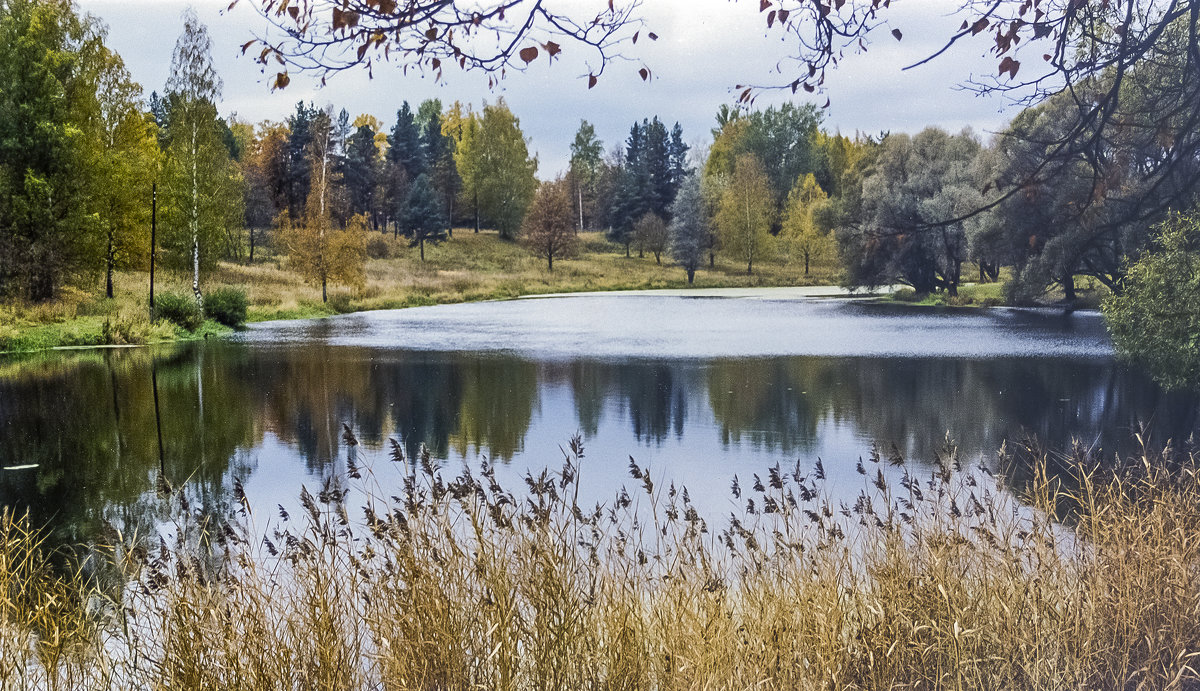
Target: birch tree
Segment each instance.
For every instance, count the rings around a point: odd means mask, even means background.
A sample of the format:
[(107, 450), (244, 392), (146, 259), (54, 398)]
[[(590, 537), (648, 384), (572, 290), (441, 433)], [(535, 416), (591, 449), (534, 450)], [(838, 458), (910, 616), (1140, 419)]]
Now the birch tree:
[(733, 175), (721, 195), (716, 216), (716, 224), (720, 233), (722, 247), (731, 254), (746, 262), (748, 274), (752, 274), (754, 261), (766, 255), (773, 241), (770, 231), (775, 215), (775, 207), (769, 180), (757, 158), (749, 153), (737, 157)]
[(184, 14), (184, 29), (176, 44), (166, 88), (169, 119), (167, 138), (167, 163), (164, 178), (165, 223), (170, 233), (166, 244), (190, 260), (193, 293), (198, 305), (203, 305), (200, 281), (202, 267), (214, 264), (218, 255), (219, 242), (229, 224), (240, 223), (242, 218), (241, 181), (221, 137), (216, 104), (223, 86), (211, 60), (211, 42), (206, 28), (189, 8)]

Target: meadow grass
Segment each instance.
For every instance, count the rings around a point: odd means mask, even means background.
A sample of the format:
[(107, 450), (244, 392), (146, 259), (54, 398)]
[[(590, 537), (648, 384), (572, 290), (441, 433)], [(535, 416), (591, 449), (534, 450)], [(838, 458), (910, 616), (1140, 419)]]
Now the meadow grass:
[[(650, 255), (625, 257), (623, 248), (605, 240), (601, 232), (582, 233), (578, 257), (556, 261), (554, 270), (519, 243), (501, 240), (495, 232), (457, 229), (451, 239), (437, 246), (426, 245), (426, 262), (403, 240), (380, 234), (372, 240), (386, 248), (388, 256), (367, 261), (365, 283), (359, 287), (331, 285), (328, 303), (321, 302), (319, 286), (309, 285), (288, 268), (286, 257), (274, 254), (269, 247), (261, 248), (254, 264), (222, 262), (204, 277), (203, 290), (209, 291), (224, 287), (238, 287), (247, 293), (250, 321), (320, 317), (349, 312), (496, 299), (551, 293), (687, 287), (686, 274), (664, 257), (661, 266)], [(56, 301), (40, 304), (0, 303), (0, 352), (34, 350), (58, 346), (144, 343), (202, 337), (215, 332), (211, 324), (197, 335), (148, 320), (148, 272), (126, 271), (115, 274), (113, 300), (104, 299), (99, 281), (91, 290), (65, 289)], [(840, 269), (833, 260), (815, 265), (807, 276), (802, 267), (769, 260), (755, 263), (755, 273), (747, 276), (744, 265), (718, 254), (714, 268), (702, 267), (696, 274), (695, 287), (793, 286), (837, 284)], [(190, 294), (190, 275), (162, 270), (156, 276), (156, 291)]]
[[(105, 590), (80, 577), (81, 569), (50, 570), (28, 525), (5, 513), (0, 551), (0, 685), (7, 688), (286, 689), (834, 689), (953, 688), (1077, 689), (1196, 688), (1200, 681), (1200, 487), (1194, 449), (1169, 449), (1103, 465), (1083, 453), (1054, 459), (1030, 449), (1000, 457), (1021, 481), (1011, 486), (982, 468), (963, 468), (949, 442), (934, 464), (916, 465), (875, 452), (859, 462), (862, 490), (853, 506), (830, 500), (823, 467), (779, 468), (735, 482), (730, 492), (744, 509), (724, 519), (700, 516), (684, 488), (654, 484), (648, 469), (630, 463), (630, 487), (604, 506), (584, 507), (577, 500), (580, 477), (590, 471), (576, 439), (559, 470), (527, 476), (519, 492), (502, 488), (490, 466), (443, 477), (424, 454), (412, 460), (394, 443), (390, 459), (362, 459), (351, 450), (345, 475), (300, 496), (300, 510), (257, 517), (235, 484), (236, 513), (227, 521), (198, 518), (185, 492), (164, 486), (162, 495), (177, 517), (168, 539), (156, 537), (148, 544), (114, 535), (107, 553), (121, 587)], [(382, 489), (369, 468), (376, 462), (404, 467), (403, 487)]]

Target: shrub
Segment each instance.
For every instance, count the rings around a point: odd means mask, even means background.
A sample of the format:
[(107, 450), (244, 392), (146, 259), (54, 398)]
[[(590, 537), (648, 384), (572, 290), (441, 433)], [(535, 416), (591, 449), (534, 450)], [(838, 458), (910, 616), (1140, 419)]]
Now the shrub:
[(353, 303), (353, 294), (346, 292), (338, 292), (330, 295), (327, 303), (327, 307), (334, 312), (338, 314), (345, 314), (355, 311), (355, 307)]
[(1105, 300), (1103, 310), (1115, 347), (1120, 355), (1143, 365), (1159, 383), (1171, 389), (1200, 388), (1200, 215), (1173, 215), (1155, 228), (1155, 245), (1128, 268), (1124, 291)]
[(239, 288), (231, 287), (224, 287), (213, 291), (206, 296), (204, 308), (206, 316), (226, 326), (235, 327), (243, 325), (247, 318), (247, 297), (245, 291)]
[(156, 318), (166, 320), (182, 328), (193, 331), (203, 323), (203, 315), (199, 307), (191, 296), (174, 293), (163, 293), (156, 296), (154, 302), (155, 308), (154, 313)]
[(367, 241), (366, 248), (367, 256), (372, 259), (387, 259), (390, 255), (391, 245), (388, 239), (383, 233), (378, 234), (372, 234)]

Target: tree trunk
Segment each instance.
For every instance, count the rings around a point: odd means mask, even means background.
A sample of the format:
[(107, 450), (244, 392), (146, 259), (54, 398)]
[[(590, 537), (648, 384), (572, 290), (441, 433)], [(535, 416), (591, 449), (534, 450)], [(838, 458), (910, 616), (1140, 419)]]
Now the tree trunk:
[(710, 265), (710, 269), (716, 268), (715, 267), (715, 253), (710, 251), (709, 254)]
[(1065, 296), (1065, 301), (1073, 302), (1078, 298), (1075, 291), (1073, 275), (1062, 280)]
[(424, 238), (422, 237), (419, 241), (419, 248), (420, 258), (423, 263), (425, 261), (424, 246)]
[(198, 152), (197, 135), (198, 123), (192, 122), (191, 162), (192, 172), (191, 186), (192, 198), (190, 213), (190, 222), (192, 237), (193, 292), (197, 306), (203, 311), (203, 298), (199, 285), (200, 264), (199, 251), (199, 228), (198, 167)]
[(804, 258), (805, 264), (805, 276), (808, 276), (810, 272), (810, 256), (806, 253)]
[(249, 247), (248, 264), (252, 265), (254, 260), (255, 240), (255, 234), (254, 229), (252, 226), (249, 230)]
[(480, 231), (480, 223), (479, 206), (478, 193), (477, 189), (474, 193), (474, 231), (477, 235)]
[(688, 266), (687, 271), (688, 284), (691, 285), (694, 281), (695, 269)]
[(655, 259), (657, 265), (661, 266), (660, 252), (654, 252)]
[(322, 299), (323, 303), (328, 303), (327, 292), (327, 278), (324, 276), (322, 276)]
[(547, 256), (548, 260), (548, 270), (552, 272), (553, 270), (553, 253), (549, 253)]

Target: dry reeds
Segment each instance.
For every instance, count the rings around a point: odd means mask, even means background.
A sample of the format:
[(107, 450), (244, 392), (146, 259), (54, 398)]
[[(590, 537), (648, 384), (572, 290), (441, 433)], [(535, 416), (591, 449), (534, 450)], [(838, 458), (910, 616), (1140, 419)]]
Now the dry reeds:
[[(647, 470), (630, 461), (632, 489), (603, 506), (583, 507), (577, 499), (584, 450), (576, 439), (559, 471), (527, 476), (519, 493), (503, 488), (489, 465), (448, 478), (435, 471), (426, 453), (409, 460), (394, 443), (390, 461), (404, 468), (403, 486), (390, 497), (351, 452), (346, 476), (300, 496), (300, 509), (255, 517), (237, 486), (238, 520), (203, 522), (184, 517), (152, 550), (126, 540), (112, 554), (127, 579), (106, 607), (84, 606), (90, 597), (79, 570), (54, 577), (27, 525), (6, 515), (0, 565), (3, 688), (54, 688), (53, 670), (69, 670), (80, 687), (203, 689), (493, 689), (1198, 688), (1200, 644), (1200, 495), (1195, 452), (1170, 449), (1106, 469), (1080, 456), (1050, 475), (1043, 454), (1022, 465), (1018, 490), (980, 468), (962, 469), (950, 444), (933, 465), (919, 466), (875, 453), (857, 464), (863, 486), (853, 503), (832, 500), (820, 461), (811, 469), (777, 467), (734, 483), (731, 491), (744, 510), (719, 524), (701, 516), (684, 489), (656, 485)], [(185, 493), (174, 491), (169, 501), (192, 516)], [(64, 639), (97, 643), (63, 646)]]

